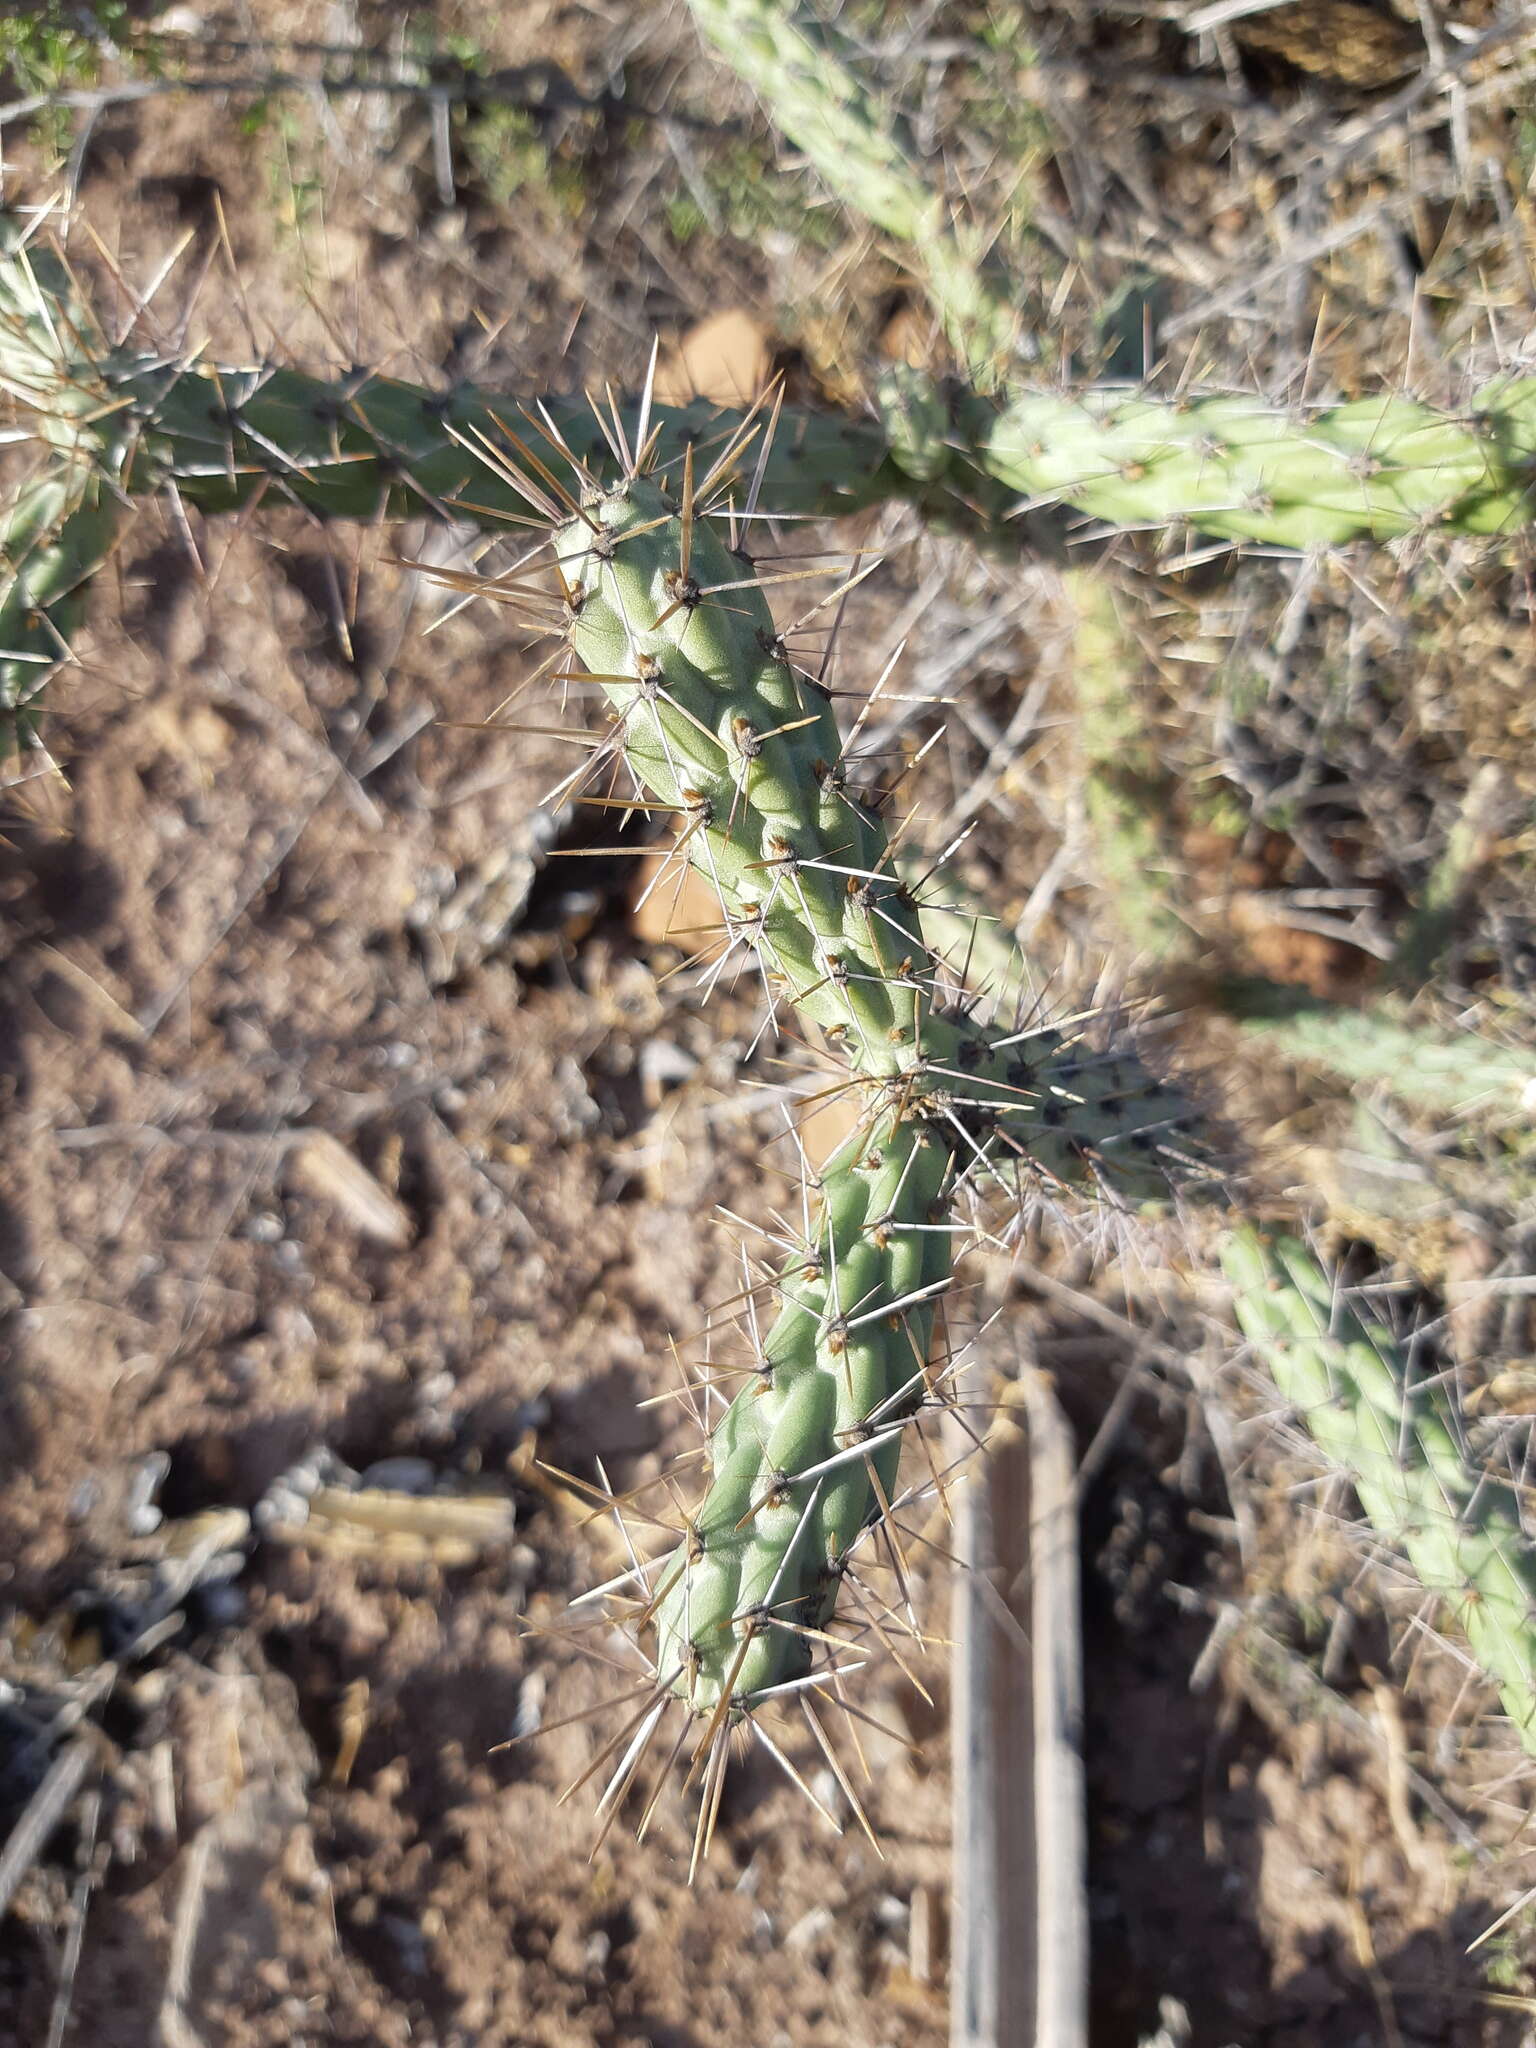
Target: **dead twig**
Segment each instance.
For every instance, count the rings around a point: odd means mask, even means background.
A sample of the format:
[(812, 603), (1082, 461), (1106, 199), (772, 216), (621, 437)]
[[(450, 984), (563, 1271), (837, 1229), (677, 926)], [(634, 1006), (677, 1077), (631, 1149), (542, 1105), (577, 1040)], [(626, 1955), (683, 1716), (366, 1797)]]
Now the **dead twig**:
[(101, 1743), (93, 1731), (82, 1732), (57, 1753), (0, 1852), (0, 1916), (6, 1912), (19, 1884), (35, 1862), (71, 1804), (93, 1765), (100, 1761)]

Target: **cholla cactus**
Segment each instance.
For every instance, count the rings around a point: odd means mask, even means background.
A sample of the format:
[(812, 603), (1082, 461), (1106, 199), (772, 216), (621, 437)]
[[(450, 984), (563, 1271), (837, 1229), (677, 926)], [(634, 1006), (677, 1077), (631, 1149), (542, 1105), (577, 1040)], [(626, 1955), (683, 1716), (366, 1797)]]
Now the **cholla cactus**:
[[(951, 394), (913, 372), (885, 378), (875, 396), (882, 424), (783, 408), (760, 482), (763, 502), (782, 514), (832, 516), (895, 497), (1001, 512), (1000, 490), (1075, 508), (1116, 527), (1187, 522), (1210, 531), (1298, 547), (1433, 525), (1477, 534), (1516, 530), (1532, 518), (1536, 433), (1536, 379), (1508, 380), (1483, 392), (1461, 420), (1397, 397), (1288, 412), (1231, 394), (1178, 402), (1102, 386), (1077, 393)], [(215, 513), (276, 493), (329, 518), (427, 514), (498, 530), (536, 523), (541, 515), (515, 481), (483, 458), (508, 422), (545, 421), (582, 461), (603, 461), (607, 444), (594, 410), (581, 400), (501, 398), (469, 386), (442, 394), (364, 370), (329, 380), (281, 366), (189, 363), (136, 348), (108, 349), (82, 310), (62, 267), (48, 251), (29, 247), (0, 254), (0, 390), (41, 442), (103, 472), (124, 496), (173, 486), (187, 504)], [(743, 414), (701, 403), (652, 410), (666, 446), (695, 442), (707, 460), (741, 431)], [(943, 265), (930, 282), (961, 319), (982, 318), (959, 299)], [(931, 264), (948, 244), (933, 236), (923, 245)]]
[(1437, 1383), (1413, 1384), (1403, 1349), (1384, 1325), (1358, 1311), (1337, 1289), (1301, 1242), (1246, 1228), (1231, 1235), (1222, 1262), (1234, 1290), (1237, 1320), (1285, 1399), (1293, 1405), (1328, 1463), (1348, 1477), (1380, 1541), (1402, 1552), (1425, 1590), (1445, 1604), (1463, 1631), (1477, 1664), (1493, 1679), (1524, 1747), (1536, 1756), (1536, 1556), (1515, 1488), (1472, 1466), (1457, 1433), (1450, 1404)]
[(707, 1840), (729, 1728), (768, 1699), (799, 1688), (825, 1635), (853, 1543), (891, 1509), (902, 1424), (936, 1397), (929, 1353), (934, 1311), (951, 1273), (949, 1211), (965, 1183), (995, 1174), (1022, 1188), (1077, 1186), (1133, 1201), (1162, 1196), (1187, 1165), (1180, 1099), (1129, 1056), (1097, 1056), (1068, 1033), (985, 1028), (944, 996), (943, 974), (923, 943), (918, 904), (896, 873), (879, 811), (853, 791), (828, 692), (791, 661), (750, 558), (718, 529), (739, 449), (696, 484), (691, 450), (669, 475), (638, 460), (607, 485), (562, 450), (577, 479), (569, 492), (524, 448), (502, 459), (560, 521), (552, 543), (570, 651), (617, 713), (616, 748), (648, 794), (684, 819), (677, 847), (709, 881), (722, 903), (721, 955), (755, 959), (772, 1005), (790, 1003), (843, 1058), (860, 1125), (818, 1177), (815, 1211), (777, 1276), (778, 1316), (711, 1442), (712, 1488), (646, 1593), (659, 1694), (609, 1791), (615, 1804), (671, 1700), (706, 1720), (707, 1770), (699, 1840)]
[(1168, 401), (1131, 386), (992, 394), (1014, 315), (969, 248), (952, 231), (942, 199), (924, 180), (900, 117), (881, 106), (840, 38), (801, 0), (690, 0), (696, 21), (715, 49), (757, 92), (775, 125), (803, 151), (844, 206), (903, 243), (977, 389), (960, 396), (943, 427), (929, 406), (926, 432), (916, 440), (911, 423), (921, 413), (909, 379), (876, 399), (888, 411), (896, 458), (931, 483), (946, 473), (960, 494), (977, 474), (1033, 505), (1063, 504), (1117, 529), (1186, 524), (1215, 535), (1305, 549), (1365, 537), (1385, 539), (1436, 526), (1476, 535), (1515, 532), (1536, 517), (1536, 378), (1502, 379), (1477, 394), (1464, 417), (1443, 413), (1393, 393), (1333, 407), (1284, 408), (1257, 397), (1222, 394)]

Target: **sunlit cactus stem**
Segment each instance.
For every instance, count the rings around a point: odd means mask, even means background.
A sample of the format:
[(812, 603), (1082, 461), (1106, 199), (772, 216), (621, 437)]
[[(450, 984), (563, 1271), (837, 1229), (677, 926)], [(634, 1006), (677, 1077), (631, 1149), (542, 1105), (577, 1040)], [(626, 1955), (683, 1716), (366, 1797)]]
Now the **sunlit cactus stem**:
[[(1299, 547), (1433, 526), (1474, 533), (1512, 531), (1529, 522), (1536, 502), (1536, 378), (1501, 380), (1458, 418), (1393, 395), (1340, 407), (1285, 411), (1248, 396), (1161, 400), (1130, 389), (1092, 387), (1080, 392), (949, 392), (915, 372), (891, 372), (876, 393), (880, 422), (783, 408), (760, 482), (762, 502), (784, 516), (832, 516), (902, 496), (984, 520), (1002, 516), (1005, 490), (1021, 500), (1073, 507), (1113, 527), (1183, 522), (1222, 534)], [(510, 474), (485, 458), (509, 425), (522, 434), (549, 425), (582, 461), (606, 460), (605, 431), (584, 399), (500, 396), (466, 385), (441, 393), (362, 369), (331, 379), (272, 364), (221, 365), (106, 345), (79, 304), (70, 276), (47, 250), (29, 247), (0, 254), (0, 386), (20, 423), (53, 449), (99, 466), (126, 497), (173, 487), (185, 505), (216, 513), (276, 495), (326, 517), (373, 519), (411, 514), (459, 520), (493, 531), (540, 523), (540, 511)], [(701, 402), (652, 410), (666, 447), (695, 443), (703, 466), (742, 429), (743, 413)], [(959, 320), (989, 322), (952, 280), (929, 277)], [(930, 264), (948, 243), (937, 233), (923, 244)]]
[(1536, 379), (1505, 379), (1478, 392), (1463, 415), (1441, 412), (1396, 393), (1336, 405), (1290, 408), (1255, 397), (1219, 394), (1180, 400), (1152, 397), (1133, 387), (1011, 394), (999, 406), (962, 400), (959, 433), (970, 460), (1029, 503), (1064, 503), (1116, 529), (1184, 524), (1214, 535), (1303, 549), (1368, 537), (1383, 540), (1437, 527), (1469, 534), (1513, 533), (1536, 518)]
[(1526, 1530), (1518, 1491), (1469, 1462), (1446, 1394), (1436, 1381), (1414, 1384), (1408, 1358), (1390, 1330), (1342, 1295), (1306, 1247), (1293, 1238), (1245, 1228), (1229, 1237), (1222, 1263), (1235, 1292), (1236, 1318), (1284, 1398), (1293, 1405), (1328, 1463), (1348, 1478), (1378, 1538), (1403, 1554), (1425, 1590), (1443, 1602), (1463, 1631), (1475, 1662), (1496, 1683), (1506, 1712), (1527, 1751), (1536, 1755), (1536, 1548)]
[(775, 125), (806, 155), (842, 205), (902, 243), (973, 382), (945, 413), (918, 403), (911, 378), (886, 382), (875, 396), (888, 418), (895, 457), (931, 487), (945, 477), (960, 495), (979, 478), (1005, 487), (1026, 505), (1066, 505), (1114, 529), (1187, 525), (1217, 536), (1302, 549), (1363, 538), (1387, 539), (1436, 527), (1472, 534), (1514, 533), (1536, 518), (1536, 378), (1500, 378), (1475, 395), (1462, 414), (1440, 411), (1393, 392), (1332, 406), (1282, 407), (1257, 396), (1222, 394), (1169, 399), (1126, 384), (1057, 391), (998, 387), (1014, 315), (1001, 288), (951, 222), (941, 195), (924, 175), (901, 117), (878, 98), (849, 45), (801, 0), (690, 0), (695, 18), (718, 55), (757, 91)]

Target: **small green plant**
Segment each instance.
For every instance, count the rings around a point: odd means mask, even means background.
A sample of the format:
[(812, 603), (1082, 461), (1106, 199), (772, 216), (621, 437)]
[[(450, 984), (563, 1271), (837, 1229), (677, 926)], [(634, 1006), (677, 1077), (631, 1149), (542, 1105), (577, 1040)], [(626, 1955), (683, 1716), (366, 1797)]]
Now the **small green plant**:
[(548, 146), (536, 115), (525, 109), (494, 102), (466, 109), (459, 123), (464, 155), (477, 183), (495, 204), (504, 208), (516, 201), (546, 206), (570, 218), (579, 217), (588, 199), (587, 182), (580, 164)]
[(70, 4), (70, 0), (40, 0), (0, 21), (0, 63), (14, 90), (24, 94), (43, 94), (90, 85), (98, 77), (102, 52), (131, 37), (134, 25), (127, 0), (93, 0), (93, 4)]
[(307, 234), (319, 224), (325, 196), (320, 154), (312, 126), (305, 113), (287, 100), (266, 98), (250, 111), (257, 116), (255, 126), (247, 131), (260, 140), (264, 172), (273, 216), (282, 234), (303, 251)]
[(1532, 1962), (1532, 1936), (1536, 1931), (1536, 1910), (1527, 1897), (1520, 1909), (1506, 1916), (1497, 1933), (1481, 1945), (1485, 1981), (1493, 1990), (1519, 1996), (1526, 2007), (1536, 1983)]
[[(41, 98), (90, 88), (100, 80), (104, 58), (130, 47), (147, 69), (154, 71), (158, 54), (156, 39), (139, 34), (127, 0), (41, 0), (0, 17), (0, 90), (8, 97)], [(68, 153), (75, 118), (67, 107), (42, 106), (33, 119), (33, 133), (47, 157), (56, 162)]]
[(756, 246), (767, 232), (787, 233), (806, 248), (822, 250), (831, 246), (839, 227), (831, 211), (807, 204), (804, 180), (781, 173), (770, 150), (755, 136), (726, 136), (694, 149), (697, 186), (685, 186), (666, 202), (664, 211), (670, 235), (683, 248), (705, 231), (722, 232)]

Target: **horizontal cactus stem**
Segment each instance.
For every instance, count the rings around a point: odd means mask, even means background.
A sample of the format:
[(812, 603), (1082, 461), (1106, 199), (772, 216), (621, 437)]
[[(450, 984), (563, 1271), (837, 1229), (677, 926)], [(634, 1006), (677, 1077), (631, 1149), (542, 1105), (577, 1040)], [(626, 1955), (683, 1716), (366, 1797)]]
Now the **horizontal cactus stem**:
[[(548, 508), (498, 452), (510, 449), (509, 434), (536, 441), (550, 424), (580, 461), (605, 462), (609, 451), (595, 411), (583, 400), (548, 400), (527, 415), (517, 400), (466, 387), (440, 394), (377, 375), (328, 380), (279, 366), (244, 369), (175, 364), (122, 353), (34, 364), (22, 384), (35, 417), (53, 433), (122, 466), (125, 488), (143, 494), (173, 480), (186, 501), (209, 513), (234, 510), (274, 487), (324, 517), (452, 516), (489, 530), (543, 522)], [(887, 462), (884, 436), (874, 424), (809, 414), (781, 417), (759, 482), (764, 504), (785, 515), (851, 512), (901, 490), (901, 473)], [(654, 406), (651, 419), (668, 447), (695, 444), (705, 462), (742, 431), (744, 414), (697, 401), (686, 406)], [(758, 461), (751, 441), (741, 460), (738, 501), (744, 501)]]
[[(1127, 387), (958, 395), (905, 370), (880, 380), (874, 422), (782, 409), (756, 485), (763, 505), (778, 513), (829, 515), (900, 496), (997, 516), (999, 488), (1031, 502), (1063, 504), (1112, 525), (1189, 523), (1217, 534), (1296, 547), (1402, 534), (1433, 524), (1474, 534), (1511, 533), (1536, 516), (1536, 378), (1503, 377), (1477, 393), (1463, 414), (1446, 414), (1395, 394), (1299, 412), (1233, 393), (1166, 401)], [(606, 433), (585, 401), (519, 402), (467, 387), (440, 394), (362, 370), (329, 380), (275, 365), (218, 366), (102, 347), (61, 263), (45, 249), (0, 252), (0, 385), (52, 446), (99, 462), (126, 492), (150, 492), (173, 480), (184, 501), (207, 511), (231, 510), (274, 488), (324, 517), (451, 516), (493, 530), (546, 520), (550, 507), (537, 478), (506, 456), (514, 443), (554, 430), (581, 464), (607, 466)], [(853, 70), (835, 53), (800, 68), (806, 122), (828, 105), (829, 177), (850, 171), (849, 120), (868, 140), (872, 165), (895, 177), (885, 229), (907, 240), (931, 227), (935, 203), (886, 119), (873, 113)], [(996, 359), (994, 321), (1010, 321), (958, 248), (944, 242), (942, 271), (963, 353)], [(649, 410), (668, 448), (692, 444), (707, 463), (742, 433), (745, 415), (700, 403)], [(745, 65), (786, 8), (758, 0), (761, 34), (741, 32), (729, 54)], [(762, 450), (749, 436), (738, 460), (737, 503), (745, 502)], [(722, 31), (736, 6), (701, 0)], [(868, 192), (844, 194), (874, 219)], [(767, 71), (756, 82), (778, 111)]]
[[(895, 498), (997, 518), (1014, 502), (1064, 505), (1114, 528), (1187, 524), (1219, 536), (1301, 549), (1366, 537), (1390, 539), (1431, 526), (1488, 536), (1518, 531), (1536, 518), (1536, 378), (1502, 386), (1462, 422), (1438, 414), (1395, 442), (1395, 456), (1356, 447), (1361, 431), (1338, 425), (1339, 408), (1293, 419), (1245, 398), (1134, 402), (1129, 421), (1105, 425), (1122, 392), (1018, 393), (996, 402), (974, 395), (950, 403), (920, 397), (909, 378), (900, 399), (885, 402), (886, 425), (783, 409), (758, 486), (762, 503), (785, 516), (835, 516)], [(237, 509), (274, 490), (325, 518), (362, 519), (415, 515), (462, 520), (489, 532), (543, 523), (549, 508), (505, 460), (509, 432), (536, 438), (549, 422), (579, 460), (601, 466), (608, 452), (596, 417), (584, 401), (550, 400), (533, 409), (471, 389), (443, 395), (384, 379), (328, 381), (288, 369), (243, 370), (176, 365), (120, 354), (7, 372), (0, 349), (0, 378), (30, 406), (40, 437), (100, 460), (132, 495), (174, 484), (185, 502), (211, 514)], [(652, 410), (666, 446), (723, 450), (747, 416), (701, 403)], [(1214, 425), (1247, 407), (1249, 439), (1224, 439)], [(757, 465), (751, 448), (739, 461), (738, 503), (744, 503)]]
[(1495, 1683), (1524, 1748), (1536, 1755), (1536, 1554), (1515, 1488), (1467, 1463), (1444, 1391), (1436, 1384), (1410, 1385), (1406, 1361), (1391, 1331), (1338, 1296), (1316, 1260), (1298, 1240), (1245, 1228), (1230, 1235), (1221, 1254), (1239, 1325), (1328, 1462), (1349, 1479), (1377, 1536), (1402, 1552), (1425, 1590), (1444, 1602), (1464, 1632), (1474, 1660)]
[(1536, 477), (1530, 443), (1536, 428), (1536, 379), (1525, 378), (1481, 394), (1464, 419), (1441, 414), (1405, 398), (1388, 397), (1299, 413), (1274, 409), (1261, 400), (1219, 395), (1171, 403), (1104, 386), (1073, 394), (1019, 393), (995, 408), (976, 400), (962, 402), (963, 439), (972, 461), (1029, 500), (1059, 500), (1111, 525), (1187, 523), (1214, 534), (1303, 547), (1366, 537), (1389, 539), (1435, 524), (1477, 534), (1514, 531), (1536, 517)]

